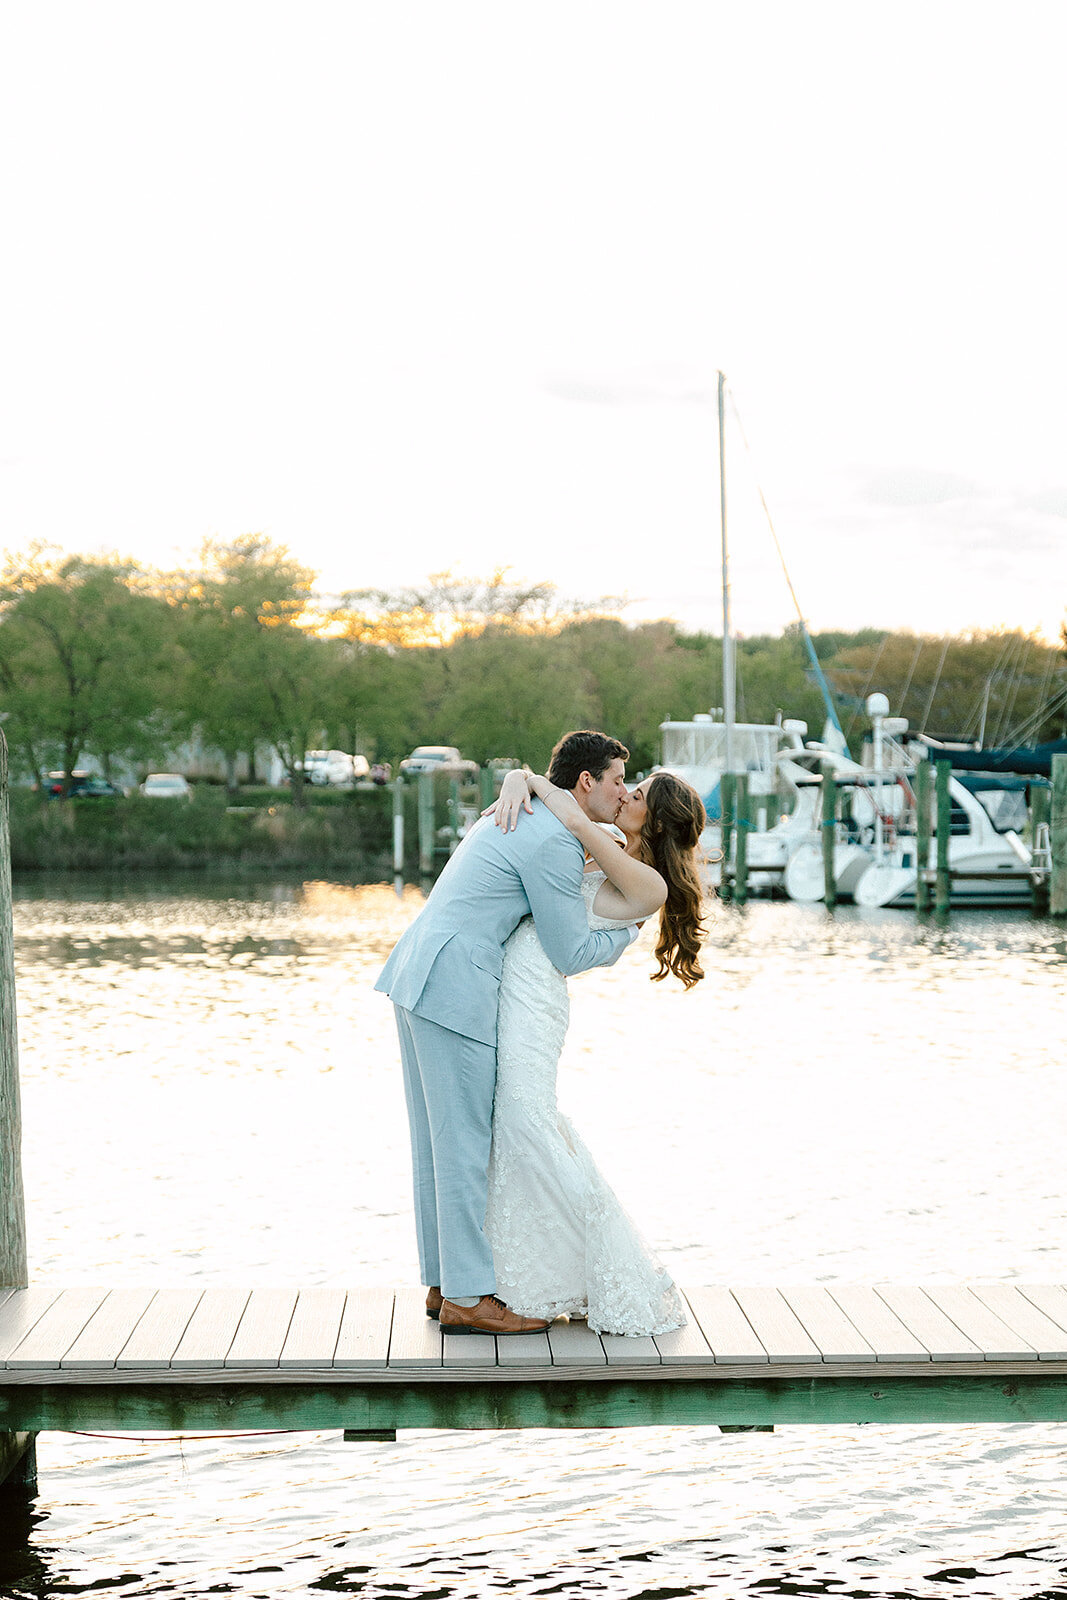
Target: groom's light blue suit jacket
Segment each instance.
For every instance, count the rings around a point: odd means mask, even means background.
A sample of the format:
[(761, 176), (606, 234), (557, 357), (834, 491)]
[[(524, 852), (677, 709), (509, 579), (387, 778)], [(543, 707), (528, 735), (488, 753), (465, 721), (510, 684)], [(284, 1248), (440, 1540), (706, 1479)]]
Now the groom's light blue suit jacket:
[(480, 819), (455, 852), (431, 892), (421, 913), (400, 938), (375, 986), (398, 1005), (456, 1033), (495, 1046), (498, 994), (505, 941), (523, 917), (532, 912), (539, 939), (554, 966), (567, 975), (614, 962), (631, 941), (627, 929), (590, 931), (581, 891), (585, 855), (581, 844), (540, 801), (533, 800), (533, 815), (522, 814), (514, 831), (503, 833), (490, 818)]

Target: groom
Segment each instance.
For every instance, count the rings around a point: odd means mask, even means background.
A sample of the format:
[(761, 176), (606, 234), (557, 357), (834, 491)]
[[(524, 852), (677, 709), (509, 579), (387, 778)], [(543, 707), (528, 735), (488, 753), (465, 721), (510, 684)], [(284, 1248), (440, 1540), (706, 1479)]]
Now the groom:
[[(590, 931), (581, 893), (585, 853), (576, 838), (537, 800), (520, 827), (505, 834), (488, 817), (479, 820), (445, 867), (419, 915), (398, 941), (375, 987), (392, 998), (396, 1014), (411, 1135), (417, 1239), (429, 1316), (438, 1316), (444, 1332), (506, 1335), (544, 1331), (548, 1322), (515, 1314), (496, 1297), (492, 1252), (483, 1234), (496, 1071), (496, 1021), (504, 943), (521, 919), (532, 912), (540, 941), (553, 964), (566, 975), (613, 963), (636, 935), (633, 929)], [(548, 777), (571, 793), (592, 821), (612, 822), (627, 794), (624, 778), (627, 747), (600, 732), (584, 730), (565, 735), (554, 748)]]

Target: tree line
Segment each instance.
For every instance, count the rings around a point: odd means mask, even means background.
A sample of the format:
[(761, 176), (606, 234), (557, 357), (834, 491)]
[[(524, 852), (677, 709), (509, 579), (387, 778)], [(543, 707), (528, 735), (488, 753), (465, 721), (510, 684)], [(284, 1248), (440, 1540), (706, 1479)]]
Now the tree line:
[[(355, 590), (328, 598), (316, 593), (316, 574), (266, 536), (204, 543), (191, 569), (161, 573), (124, 559), (60, 554), (38, 546), (8, 559), (0, 578), (0, 709), (15, 766), (29, 779), (95, 758), (106, 773), (119, 764), (147, 771), (192, 738), (220, 755), (232, 787), (242, 758), (268, 747), (278, 752), (300, 804), (304, 752), (323, 747), (358, 750), (371, 760), (396, 761), (418, 743), (454, 744), (478, 762), (513, 755), (543, 766), (560, 731), (577, 726), (602, 726), (629, 744), (634, 772), (658, 760), (659, 724), (723, 705), (721, 641), (712, 634), (686, 633), (670, 621), (627, 624), (620, 600), (568, 601), (552, 584), (517, 584), (503, 571), (481, 580), (442, 574), (404, 591)], [(847, 732), (863, 734), (865, 695), (878, 688), (913, 726), (946, 737), (1041, 740), (1067, 733), (1067, 673), (1063, 650), (1019, 629), (940, 638), (863, 628), (815, 634), (814, 643)], [(776, 635), (739, 639), (736, 652), (738, 720), (769, 723), (779, 714), (802, 717), (817, 736), (826, 713), (798, 627)]]

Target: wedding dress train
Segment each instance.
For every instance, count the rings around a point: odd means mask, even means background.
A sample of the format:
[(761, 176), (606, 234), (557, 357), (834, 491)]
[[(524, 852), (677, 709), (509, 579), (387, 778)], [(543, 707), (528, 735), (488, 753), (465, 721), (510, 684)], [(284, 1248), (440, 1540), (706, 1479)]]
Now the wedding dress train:
[[(550, 962), (539, 941), (531, 918), (520, 923), (505, 945), (498, 1014), (498, 1058), (485, 1232), (493, 1251), (498, 1293), (517, 1313), (551, 1319), (564, 1314), (588, 1316), (589, 1326), (599, 1332), (635, 1335), (659, 1334), (684, 1325), (681, 1297), (668, 1274), (651, 1253), (567, 1118), (558, 1111), (555, 1078), (570, 1015), (566, 979)], [(590, 871), (581, 888), (592, 928), (622, 927), (627, 924), (595, 915), (591, 906), (605, 875)]]

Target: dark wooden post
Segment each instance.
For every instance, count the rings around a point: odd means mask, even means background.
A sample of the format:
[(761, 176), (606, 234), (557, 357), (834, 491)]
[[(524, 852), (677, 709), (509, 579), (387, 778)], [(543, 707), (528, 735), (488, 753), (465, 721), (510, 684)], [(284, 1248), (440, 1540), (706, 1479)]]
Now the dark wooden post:
[(951, 807), (949, 791), (950, 763), (946, 760), (937, 760), (936, 765), (936, 842), (937, 864), (935, 888), (935, 909), (939, 912), (948, 912), (951, 902), (951, 881), (949, 865), (949, 850)]
[(1057, 754), (1051, 758), (1051, 782), (1052, 788), (1050, 822), (1051, 861), (1049, 907), (1052, 916), (1067, 916), (1067, 755)]
[(931, 901), (930, 886), (926, 876), (929, 866), (931, 834), (931, 762), (923, 758), (918, 764), (915, 773), (916, 821), (916, 911), (929, 911)]
[(719, 898), (726, 903), (732, 899), (732, 851), (734, 831), (736, 777), (733, 773), (723, 772), (720, 778), (721, 842), (722, 858), (720, 872)]
[[(21, 1122), (13, 938), (9, 806), (9, 773), (7, 741), (0, 727), (0, 1288), (24, 1288), (28, 1281), (24, 1197), (21, 1162)], [(28, 1494), (36, 1493), (36, 1466), (32, 1433), (0, 1433), (0, 1490)]]
[(835, 858), (837, 797), (838, 793), (833, 767), (824, 761), (821, 765), (822, 782), (821, 795), (821, 840), (824, 876), (824, 902), (828, 908), (833, 909), (837, 902)]
[(748, 792), (748, 774), (738, 774), (735, 783), (735, 869), (733, 895), (735, 903), (744, 904), (747, 900), (748, 878), (748, 838), (750, 827), (751, 804)]

